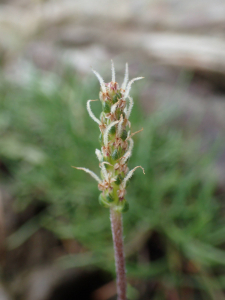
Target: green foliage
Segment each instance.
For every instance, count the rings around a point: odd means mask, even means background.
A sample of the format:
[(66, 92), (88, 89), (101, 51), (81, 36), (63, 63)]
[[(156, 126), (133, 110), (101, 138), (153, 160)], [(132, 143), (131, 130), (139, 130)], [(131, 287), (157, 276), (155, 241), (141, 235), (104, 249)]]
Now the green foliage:
[[(67, 72), (59, 77), (52, 77), (37, 75), (33, 78), (28, 87), (19, 87), (2, 80), (0, 86), (0, 130), (1, 134), (0, 159), (7, 167), (12, 176), (6, 178), (2, 172), (0, 179), (10, 185), (15, 197), (17, 208), (23, 209), (32, 202), (42, 202), (46, 204), (46, 209), (32, 224), (32, 230), (27, 230), (27, 239), (38, 228), (37, 223), (51, 230), (60, 238), (76, 238), (91, 252), (87, 254), (88, 259), (79, 260), (78, 256), (61, 259), (61, 263), (65, 262), (66, 266), (79, 266), (83, 260), (84, 264), (98, 264), (114, 273), (114, 262), (108, 211), (98, 205), (99, 192), (96, 183), (88, 174), (72, 169), (72, 165), (86, 167), (99, 174), (98, 163), (93, 150), (99, 147), (99, 130), (97, 125), (90, 119), (86, 110), (86, 100), (97, 99), (99, 87), (89, 82), (82, 85), (75, 75)], [(198, 289), (202, 295), (200, 299), (216, 299), (216, 295), (224, 285), (225, 263), (225, 252), (223, 246), (225, 242), (225, 226), (223, 220), (222, 203), (215, 197), (215, 182), (209, 175), (208, 167), (209, 157), (200, 153), (200, 142), (190, 140), (179, 130), (168, 125), (173, 115), (167, 112), (156, 113), (144, 119), (135, 99), (135, 106), (131, 118), (134, 131), (142, 127), (144, 131), (134, 138), (135, 143), (134, 152), (129, 166), (142, 165), (145, 169), (145, 177), (139, 170), (133, 177), (126, 197), (130, 207), (129, 212), (124, 215), (125, 241), (127, 245), (128, 276), (149, 279), (159, 283), (159, 286)], [(142, 263), (137, 256), (155, 233), (161, 241), (161, 254), (159, 258)], [(26, 234), (26, 225), (9, 239), (12, 248), (24, 241)], [(98, 115), (101, 109), (101, 103), (95, 102), (92, 107)], [(162, 295), (156, 293), (156, 297), (164, 299)], [(46, 82), (50, 83), (46, 89)]]

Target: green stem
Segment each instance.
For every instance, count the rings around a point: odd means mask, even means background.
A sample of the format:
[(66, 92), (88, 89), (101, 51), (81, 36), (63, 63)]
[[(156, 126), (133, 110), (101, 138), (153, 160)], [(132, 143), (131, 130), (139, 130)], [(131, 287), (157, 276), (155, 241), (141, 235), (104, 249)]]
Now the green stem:
[(112, 207), (110, 210), (110, 213), (111, 227), (113, 239), (114, 249), (115, 261), (117, 280), (117, 291), (118, 299), (116, 300), (126, 300), (126, 287), (127, 285), (126, 281), (125, 260), (124, 252), (123, 239), (123, 232), (122, 217), (122, 213), (117, 211)]

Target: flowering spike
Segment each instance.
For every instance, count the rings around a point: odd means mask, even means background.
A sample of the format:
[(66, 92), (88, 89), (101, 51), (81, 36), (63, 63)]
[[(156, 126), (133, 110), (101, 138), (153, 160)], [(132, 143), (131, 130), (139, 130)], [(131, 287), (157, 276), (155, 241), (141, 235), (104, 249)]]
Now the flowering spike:
[(91, 109), (90, 102), (95, 101), (99, 101), (97, 100), (88, 100), (87, 103), (87, 110), (90, 116), (94, 121), (100, 125), (101, 125), (101, 124), (100, 120), (96, 118)]
[(109, 125), (108, 126), (105, 131), (104, 134), (104, 145), (107, 146), (108, 142), (108, 138), (109, 132), (112, 127), (118, 123), (119, 123), (119, 121), (115, 121), (113, 122)]
[(86, 168), (76, 167), (73, 166), (71, 167), (79, 170), (82, 170), (91, 175), (96, 181), (100, 183), (101, 181), (101, 179), (92, 171)]
[(143, 174), (145, 174), (144, 169), (144, 168), (140, 166), (136, 166), (136, 167), (129, 171), (129, 172), (126, 176), (121, 184), (121, 185), (124, 189), (126, 187), (126, 183), (132, 176), (134, 172), (137, 168), (141, 168), (143, 170)]
[[(115, 81), (115, 70), (113, 61), (111, 59), (112, 81), (105, 84), (103, 78), (94, 70), (92, 70), (98, 79), (101, 87), (100, 98), (102, 105), (102, 111), (99, 119), (94, 115), (91, 109), (91, 102), (96, 100), (87, 100), (87, 109), (90, 116), (99, 126), (101, 132), (100, 136), (101, 150), (97, 149), (96, 148), (95, 153), (99, 161), (99, 166), (101, 170), (101, 179), (94, 173), (88, 169), (84, 168), (77, 168), (88, 173), (99, 183), (97, 188), (102, 192), (101, 196), (104, 201), (102, 201), (111, 204), (107, 207), (111, 207), (116, 211), (124, 212), (124, 207), (127, 207), (127, 203), (124, 197), (126, 193), (126, 183), (132, 176), (134, 172), (139, 166), (130, 171), (127, 165), (128, 159), (131, 157), (134, 143), (132, 139), (133, 135), (141, 131), (142, 129), (133, 133), (130, 132), (131, 125), (129, 119), (133, 105), (133, 100), (129, 94), (132, 83), (137, 80), (144, 78), (142, 77), (138, 77), (133, 79), (128, 82), (128, 65), (126, 63), (124, 80), (121, 89)], [(128, 102), (126, 105), (126, 98), (128, 98)]]
[(112, 78), (112, 82), (115, 82), (115, 70), (113, 60), (111, 60), (111, 64)]
[(95, 74), (98, 79), (103, 93), (107, 92), (106, 91), (106, 89), (105, 84), (103, 79), (98, 72), (96, 72), (93, 68), (92, 70), (94, 74)]
[[(101, 179), (93, 172), (88, 169), (73, 167), (79, 170), (82, 170), (90, 174), (98, 183), (98, 188), (101, 192), (99, 199), (99, 203), (104, 206), (110, 208), (111, 221), (111, 225), (115, 250), (117, 278), (117, 289), (118, 299), (122, 300), (126, 300), (126, 275), (123, 248), (122, 218), (121, 214), (127, 211), (129, 207), (129, 203), (125, 200), (127, 182), (132, 176), (134, 172), (137, 168), (142, 168), (144, 174), (144, 169), (140, 166), (135, 167), (130, 172), (126, 162), (131, 156), (134, 142), (132, 136), (142, 130), (140, 130), (131, 134), (129, 129), (131, 126), (129, 119), (133, 105), (133, 100), (129, 95), (132, 83), (144, 77), (137, 77), (128, 82), (128, 65), (126, 63), (124, 80), (121, 89), (115, 79), (115, 72), (113, 60), (111, 61), (112, 77), (112, 81), (105, 84), (101, 76), (94, 70), (92, 70), (98, 79), (101, 87), (100, 94), (100, 98), (103, 108), (99, 119), (95, 117), (91, 109), (90, 103), (97, 100), (88, 100), (87, 105), (87, 109), (90, 116), (99, 126), (101, 132), (100, 135), (101, 150), (96, 149), (95, 153), (99, 161), (99, 166), (101, 170)], [(126, 98), (130, 99), (126, 105)]]
[(126, 63), (125, 68), (125, 73), (124, 80), (121, 87), (124, 91), (126, 89), (127, 81), (128, 83), (129, 74), (128, 67), (128, 63)]
[(124, 98), (126, 99), (128, 97), (130, 89), (131, 89), (131, 85), (132, 85), (134, 81), (140, 80), (144, 78), (145, 77), (138, 77), (133, 79), (132, 79), (128, 84), (125, 91)]

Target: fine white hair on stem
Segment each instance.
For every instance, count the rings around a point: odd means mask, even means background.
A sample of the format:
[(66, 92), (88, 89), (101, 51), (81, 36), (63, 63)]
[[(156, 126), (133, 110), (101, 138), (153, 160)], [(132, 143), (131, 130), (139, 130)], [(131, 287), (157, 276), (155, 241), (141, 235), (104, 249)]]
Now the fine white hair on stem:
[(101, 181), (101, 179), (92, 171), (86, 168), (78, 167), (71, 166), (74, 168), (80, 170), (82, 170), (87, 173), (91, 175), (96, 181), (100, 183)]
[(129, 82), (127, 86), (125, 91), (124, 98), (126, 99), (129, 94), (130, 88), (131, 90), (131, 85), (132, 85), (134, 81), (140, 80), (144, 78), (145, 77), (138, 77), (136, 78), (135, 78), (130, 81)]
[(127, 106), (124, 111), (126, 115), (127, 119), (128, 119), (131, 113), (133, 107), (134, 101), (133, 103), (133, 98), (128, 95), (129, 103), (128, 109)]
[(103, 160), (103, 156), (100, 150), (98, 148), (97, 150), (96, 148), (95, 153), (97, 157), (100, 162)]
[(100, 125), (101, 125), (101, 121), (97, 118), (96, 118), (91, 109), (90, 102), (95, 101), (99, 101), (97, 100), (88, 100), (87, 103), (87, 110), (90, 116), (94, 121)]
[(108, 139), (109, 131), (112, 127), (118, 123), (120, 122), (118, 120), (113, 122), (109, 125), (108, 126), (105, 130), (104, 135), (104, 145), (106, 146), (108, 143)]
[(104, 179), (108, 180), (108, 174), (104, 165), (107, 164), (112, 166), (110, 163), (106, 162), (102, 162), (101, 164), (100, 162), (100, 167), (102, 171), (102, 173), (104, 177)]
[(128, 83), (129, 74), (128, 67), (128, 63), (126, 63), (125, 68), (125, 73), (124, 80), (122, 84), (121, 88), (125, 90), (126, 89), (127, 81)]
[(112, 78), (112, 82), (115, 82), (115, 70), (113, 61), (111, 58), (111, 64)]
[(92, 70), (94, 74), (95, 74), (98, 79), (103, 93), (107, 92), (106, 91), (106, 89), (105, 84), (103, 79), (98, 72), (96, 72), (93, 68)]
[(134, 172), (137, 168), (141, 168), (143, 170), (143, 174), (145, 174), (144, 169), (144, 168), (140, 166), (136, 166), (136, 167), (129, 171), (125, 178), (124, 179), (121, 184), (121, 185), (124, 189), (126, 187), (126, 183), (132, 176)]
[(123, 119), (123, 115), (121, 114), (118, 126), (118, 137), (120, 137), (122, 133), (122, 125), (124, 120)]

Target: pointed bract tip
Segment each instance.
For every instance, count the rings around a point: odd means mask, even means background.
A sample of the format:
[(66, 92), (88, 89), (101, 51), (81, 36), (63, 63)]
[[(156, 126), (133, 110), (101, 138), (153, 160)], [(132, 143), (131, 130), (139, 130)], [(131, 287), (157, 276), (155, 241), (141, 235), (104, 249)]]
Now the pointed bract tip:
[(143, 129), (143, 128), (135, 132), (130, 134), (126, 139), (127, 140), (128, 140), (136, 134), (144, 130)]
[(127, 85), (129, 74), (128, 67), (128, 63), (126, 63), (125, 66), (125, 71), (124, 80), (122, 84), (121, 88), (125, 90)]
[(82, 170), (92, 176), (96, 181), (100, 183), (101, 181), (101, 179), (92, 171), (86, 168), (80, 167), (70, 166), (73, 168), (80, 170)]
[(114, 166), (108, 162), (104, 162), (106, 161), (102, 162), (101, 161), (100, 166), (102, 163), (102, 165), (106, 164), (112, 166)]
[(114, 63), (112, 59), (111, 60), (111, 64), (112, 78), (112, 82), (115, 82), (115, 72)]
[(143, 79), (145, 77), (138, 77), (136, 78), (132, 78), (134, 79), (130, 80), (126, 87), (126, 88), (124, 96), (125, 100), (129, 95), (129, 92), (131, 88), (131, 86), (135, 81)]
[(94, 121), (100, 125), (101, 125), (101, 121), (97, 118), (96, 118), (91, 109), (90, 103), (94, 101), (98, 101), (98, 99), (96, 100), (88, 100), (87, 103), (87, 110), (89, 114), (89, 115)]
[(92, 71), (95, 75), (99, 81), (101, 88), (104, 94), (106, 91), (106, 89), (104, 81), (100, 74), (92, 68), (91, 67)]
[(139, 166), (142, 170), (144, 175), (145, 175), (145, 171), (143, 167)]

